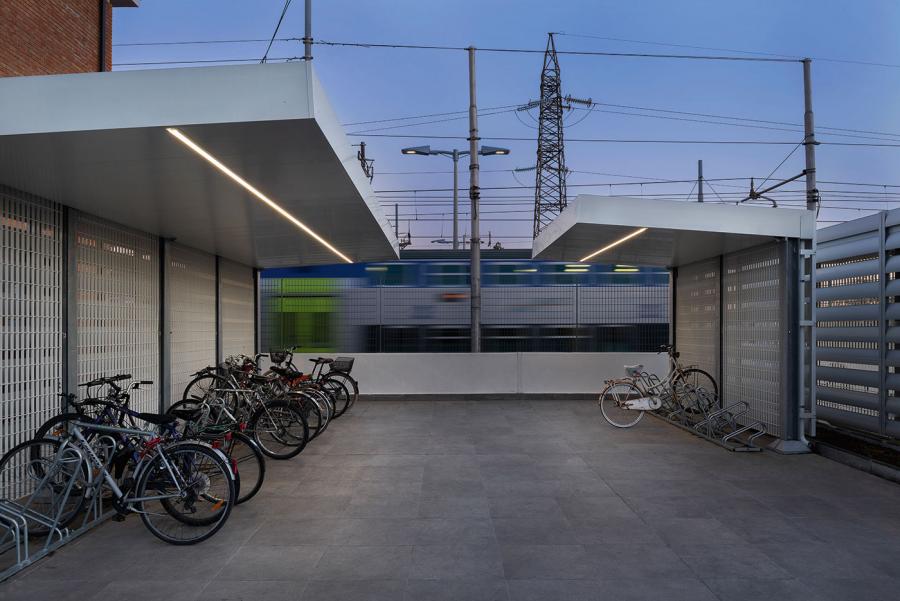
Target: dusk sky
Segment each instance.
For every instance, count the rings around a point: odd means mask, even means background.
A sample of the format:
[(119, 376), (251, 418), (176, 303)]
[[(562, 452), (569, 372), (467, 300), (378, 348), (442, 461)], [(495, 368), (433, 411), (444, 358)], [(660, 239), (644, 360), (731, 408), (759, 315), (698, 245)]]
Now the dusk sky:
[[(320, 0), (314, 3), (314, 39), (330, 41), (544, 49), (548, 31), (565, 32), (557, 38), (557, 49), (746, 56), (726, 49), (812, 57), (816, 126), (871, 131), (816, 131), (820, 142), (900, 144), (900, 41), (896, 34), (900, 4), (892, 0), (812, 0), (736, 2), (721, 0), (573, 1), (500, 1)], [(659, 144), (569, 142), (566, 146), (570, 200), (580, 193), (688, 198), (692, 184), (611, 186), (599, 184), (695, 178), (697, 159), (703, 159), (708, 201), (734, 201), (750, 187), (747, 180), (714, 181), (719, 178), (766, 178), (802, 138), (803, 119), (802, 72), (800, 63), (754, 63), (561, 55), (564, 93), (602, 103), (591, 112), (573, 109), (567, 118), (567, 138), (776, 141), (791, 145)], [(353, 142), (365, 141), (377, 173), (373, 184), (379, 195), (391, 219), (394, 201), (400, 203), (400, 233), (411, 232), (417, 247), (432, 247), (430, 240), (450, 236), (450, 192), (411, 192), (451, 187), (451, 160), (440, 157), (402, 157), (399, 148), (430, 143), (435, 148), (468, 148), (465, 140), (375, 137), (371, 134), (467, 136), (467, 60), (465, 52), (316, 46), (313, 63), (342, 122), (349, 123), (460, 111), (454, 115), (346, 127)], [(482, 187), (534, 185), (534, 172), (510, 173), (535, 164), (535, 113), (508, 110), (538, 96), (541, 54), (479, 53), (477, 69), (480, 128), (485, 144), (510, 147), (512, 156), (482, 159)], [(115, 10), (114, 43), (252, 39), (270, 38), (284, 0), (142, 0), (140, 8)], [(869, 187), (820, 182), (823, 202), (820, 226), (861, 216), (875, 208), (900, 207), (900, 188), (882, 186), (899, 183), (900, 147), (831, 146), (823, 143), (817, 151), (819, 181), (877, 184)], [(115, 69), (192, 67), (187, 65), (122, 65), (139, 62), (261, 58), (266, 42), (114, 47)], [(533, 211), (533, 188), (484, 190), (481, 228), (508, 247), (529, 246)], [(277, 37), (300, 38), (303, 34), (303, 0), (293, 1)], [(268, 55), (275, 61), (303, 55), (302, 43), (277, 41)], [(803, 168), (803, 147), (797, 149), (770, 180), (797, 175)], [(468, 233), (467, 164), (461, 164), (461, 232)], [(802, 193), (786, 193), (778, 196), (784, 205), (800, 204)], [(777, 124), (687, 115), (682, 112), (771, 121)], [(491, 136), (529, 138), (529, 140), (493, 142)], [(785, 186), (785, 190), (802, 191), (802, 180)], [(824, 59), (887, 64), (879, 66)]]

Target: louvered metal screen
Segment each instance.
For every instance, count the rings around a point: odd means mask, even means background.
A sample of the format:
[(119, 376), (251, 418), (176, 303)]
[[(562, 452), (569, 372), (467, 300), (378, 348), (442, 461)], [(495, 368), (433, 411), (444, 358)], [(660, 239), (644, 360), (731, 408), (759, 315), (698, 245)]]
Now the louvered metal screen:
[(31, 437), (38, 426), (58, 411), (60, 406), (59, 394), (62, 371), (62, 293), (63, 253), (62, 210), (58, 205), (0, 188), (0, 300), (2, 304), (0, 338), (2, 364), (0, 368), (0, 453)]
[(223, 357), (240, 354), (253, 356), (255, 314), (253, 269), (231, 261), (220, 259), (219, 273), (222, 349)]
[(749, 419), (761, 421), (766, 425), (768, 433), (780, 438), (784, 433), (784, 404), (792, 400), (784, 398), (784, 371), (789, 363), (784, 356), (784, 344), (788, 329), (786, 325), (785, 273), (781, 246), (775, 243), (724, 255), (724, 334), (724, 356), (722, 394), (724, 402), (747, 401), (750, 406)]
[(137, 411), (158, 411), (160, 394), (159, 386), (159, 238), (99, 218), (77, 213), (72, 225), (75, 229), (76, 280), (78, 383), (99, 377), (127, 373), (135, 379), (153, 381), (156, 385), (133, 392), (130, 405)]
[(896, 279), (900, 268), (900, 211), (892, 210), (820, 230), (816, 255), (817, 311), (816, 315), (817, 354), (816, 389), (817, 417), (836, 425), (858, 429), (884, 436), (900, 438), (900, 401), (898, 394), (900, 387), (900, 302), (900, 282)]
[(177, 244), (170, 244), (166, 273), (171, 375), (170, 401), (174, 402), (181, 399), (186, 386), (195, 372), (216, 362), (216, 269), (214, 256)]
[(720, 349), (720, 260), (717, 258), (679, 267), (676, 280), (675, 321), (675, 343), (684, 365), (695, 365), (706, 371), (718, 381), (719, 377)]

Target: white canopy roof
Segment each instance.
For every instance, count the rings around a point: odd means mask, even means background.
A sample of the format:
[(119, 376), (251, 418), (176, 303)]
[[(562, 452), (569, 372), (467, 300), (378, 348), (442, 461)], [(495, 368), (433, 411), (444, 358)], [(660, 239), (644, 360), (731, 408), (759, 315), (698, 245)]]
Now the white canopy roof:
[(0, 184), (33, 194), (256, 267), (269, 267), (342, 262), (342, 255), (352, 261), (396, 259), (397, 242), (352, 149), (309, 63), (292, 63), (0, 78)]
[(812, 239), (815, 229), (815, 214), (804, 209), (773, 208), (756, 206), (654, 200), (641, 198), (580, 195), (556, 220), (544, 229), (534, 242), (533, 258), (554, 260), (605, 262), (668, 267), (682, 265), (761, 244), (776, 238)]

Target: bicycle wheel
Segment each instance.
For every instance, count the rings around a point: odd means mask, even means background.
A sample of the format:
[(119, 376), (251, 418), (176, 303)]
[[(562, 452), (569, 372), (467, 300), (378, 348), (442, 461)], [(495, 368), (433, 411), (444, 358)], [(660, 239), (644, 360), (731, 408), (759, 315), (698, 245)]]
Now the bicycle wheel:
[(241, 478), (241, 485), (237, 496), (236, 505), (247, 501), (257, 494), (261, 487), (265, 478), (266, 467), (264, 455), (257, 445), (251, 438), (240, 432), (231, 432), (229, 441), (228, 437), (221, 443), (220, 447), (223, 452), (232, 462), (232, 471)]
[(603, 417), (612, 425), (619, 428), (627, 428), (635, 425), (644, 417), (644, 411), (628, 409), (625, 405), (625, 401), (637, 399), (643, 396), (640, 390), (633, 384), (626, 382), (615, 382), (608, 385), (600, 394), (599, 403)]
[(229, 397), (229, 408), (234, 404), (233, 393), (217, 393), (216, 389), (229, 389), (233, 388), (233, 384), (223, 377), (212, 373), (208, 373), (195, 377), (186, 387), (181, 400), (188, 400), (201, 401), (206, 400), (220, 394), (227, 394)]
[(307, 421), (310, 433), (310, 441), (314, 440), (321, 432), (324, 428), (324, 418), (321, 410), (318, 404), (302, 393), (290, 393), (288, 398), (295, 403)]
[(713, 394), (700, 395), (702, 402), (708, 406), (695, 406), (687, 407), (687, 411), (698, 412), (706, 412), (710, 410), (718, 397), (718, 388), (716, 383), (710, 374), (699, 368), (689, 368), (684, 370), (673, 379), (674, 383), (680, 382), (690, 389), (696, 390), (701, 389)]
[(57, 528), (65, 528), (74, 521), (84, 506), (89, 482), (87, 466), (82, 456), (75, 447), (67, 446), (61, 450), (61, 443), (58, 439), (45, 438), (27, 441), (15, 446), (0, 459), (0, 498), (17, 503), (42, 516), (44, 520), (27, 518), (29, 535), (46, 536), (51, 530), (43, 520), (55, 523)]
[(335, 417), (340, 417), (355, 404), (359, 396), (359, 391), (358, 382), (348, 374), (344, 372), (335, 371), (329, 372), (324, 376), (327, 379), (340, 381), (344, 385), (347, 390), (349, 395), (347, 404), (341, 408), (339, 407)]
[(225, 457), (207, 445), (196, 442), (185, 441), (167, 445), (141, 469), (135, 490), (135, 499), (144, 499), (133, 502), (144, 524), (153, 535), (170, 544), (183, 545), (195, 544), (209, 538), (219, 530), (228, 518), (236, 500), (235, 483), (231, 469)]
[(252, 416), (248, 424), (248, 429), (252, 432), (252, 437), (265, 455), (274, 459), (289, 459), (300, 453), (305, 447), (309, 439), (309, 432), (308, 423), (300, 411), (288, 400), (275, 400), (262, 403)]
[(340, 417), (348, 408), (351, 402), (351, 394), (347, 386), (342, 379), (326, 377), (321, 382), (323, 390), (327, 392), (331, 396), (335, 409), (334, 418)]

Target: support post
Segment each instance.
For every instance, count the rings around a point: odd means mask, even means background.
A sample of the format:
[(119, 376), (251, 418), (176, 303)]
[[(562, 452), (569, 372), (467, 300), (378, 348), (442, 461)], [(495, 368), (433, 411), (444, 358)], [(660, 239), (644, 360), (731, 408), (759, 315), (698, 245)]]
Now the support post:
[(159, 333), (160, 372), (159, 376), (160, 406), (160, 412), (164, 412), (171, 405), (171, 322), (168, 309), (171, 298), (167, 273), (167, 267), (170, 261), (170, 241), (161, 237), (159, 241)]
[(475, 62), (475, 47), (468, 47), (469, 89), (470, 104), (469, 108), (470, 176), (471, 224), (470, 246), (471, 250), (470, 284), (471, 316), (471, 352), (477, 353), (481, 351), (481, 308), (479, 202), (480, 191), (479, 184), (479, 161), (478, 146), (479, 142), (477, 116)]
[(808, 57), (802, 60), (803, 70), (804, 96), (804, 133), (805, 159), (806, 199), (806, 209), (811, 210), (816, 210), (818, 203), (818, 192), (816, 188), (816, 172), (815, 149), (816, 143), (814, 129), (814, 118), (812, 104), (811, 61)]
[(310, 61), (313, 59), (312, 54), (312, 45), (313, 41), (312, 34), (312, 0), (305, 0), (305, 26), (303, 42), (304, 44), (304, 61)]
[(878, 341), (879, 355), (879, 396), (878, 400), (879, 426), (879, 435), (887, 436), (887, 373), (888, 369), (887, 360), (887, 339), (886, 335), (887, 323), (886, 311), (887, 307), (886, 294), (886, 247), (887, 229), (886, 222), (887, 212), (882, 210), (879, 214), (879, 252), (878, 256), (879, 266), (879, 337)]
[(395, 234), (395, 238), (399, 239), (399, 207), (398, 203), (395, 203), (395, 209), (394, 213), (395, 221), (394, 226)]
[[(77, 391), (78, 377), (78, 369), (77, 292), (77, 231), (75, 225), (77, 218), (76, 210), (69, 207), (63, 207), (63, 256), (64, 260), (62, 277), (63, 303), (63, 330), (62, 334), (64, 354), (63, 359), (63, 393), (73, 393)], [(64, 400), (62, 411), (68, 411)]]
[(703, 161), (698, 159), (698, 202), (704, 202), (703, 174)]
[(222, 302), (221, 258), (217, 254), (215, 257), (215, 310), (216, 332), (216, 343), (215, 352), (217, 365), (221, 363), (224, 359), (223, 354), (223, 325)]
[(458, 171), (459, 151), (455, 148), (452, 153), (453, 167), (453, 231), (452, 246), (453, 250), (458, 250), (459, 247), (458, 242)]

